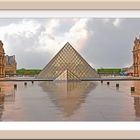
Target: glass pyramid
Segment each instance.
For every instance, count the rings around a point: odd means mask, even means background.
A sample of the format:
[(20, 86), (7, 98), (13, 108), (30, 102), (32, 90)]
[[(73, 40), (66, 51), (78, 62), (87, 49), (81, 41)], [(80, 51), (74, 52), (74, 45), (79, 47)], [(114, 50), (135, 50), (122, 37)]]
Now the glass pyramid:
[(60, 81), (58, 80), (67, 81), (75, 81), (79, 80), (79, 78), (73, 74), (73, 73), (68, 70), (66, 70), (56, 78), (55, 81)]
[(84, 79), (91, 79), (97, 77), (98, 77), (98, 75), (94, 69), (87, 63), (73, 47), (67, 42), (64, 46), (55, 56), (44, 68), (40, 73), (39, 72), (38, 78), (44, 78), (50, 80), (54, 80), (58, 77), (66, 70), (70, 71), (71, 73), (81, 80)]

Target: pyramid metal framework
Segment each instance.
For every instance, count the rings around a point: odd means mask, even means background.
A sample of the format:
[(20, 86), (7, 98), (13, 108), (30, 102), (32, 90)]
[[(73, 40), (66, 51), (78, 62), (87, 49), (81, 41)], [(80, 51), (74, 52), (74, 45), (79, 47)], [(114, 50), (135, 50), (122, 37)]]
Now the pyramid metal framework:
[(98, 77), (98, 75), (94, 69), (84, 60), (76, 50), (72, 47), (70, 43), (67, 42), (64, 46), (55, 56), (44, 68), (40, 73), (39, 72), (38, 78), (43, 78), (51, 80), (54, 80), (61, 75), (64, 71), (68, 70), (69, 71), (75, 76), (81, 80), (84, 79), (89, 79), (93, 78)]

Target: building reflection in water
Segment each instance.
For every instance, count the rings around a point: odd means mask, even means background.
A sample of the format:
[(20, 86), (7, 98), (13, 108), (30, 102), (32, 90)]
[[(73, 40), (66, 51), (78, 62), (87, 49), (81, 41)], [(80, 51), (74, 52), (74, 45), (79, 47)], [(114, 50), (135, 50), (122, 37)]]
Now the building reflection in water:
[(140, 81), (134, 81), (133, 83), (135, 88), (135, 92), (132, 92), (131, 95), (134, 99), (134, 105), (135, 113), (136, 117), (140, 117)]
[(39, 85), (43, 88), (44, 91), (48, 93), (49, 96), (53, 102), (63, 113), (65, 117), (67, 117), (71, 116), (74, 112), (76, 110), (80, 107), (81, 103), (84, 103), (86, 98), (88, 94), (92, 90), (96, 87), (96, 83), (91, 82), (87, 82), (81, 81), (83, 82), (43, 82)]
[(4, 107), (4, 103), (5, 95), (4, 94), (0, 94), (0, 121), (3, 113)]
[(13, 84), (4, 82), (5, 83), (0, 83), (1, 90), (0, 95), (0, 121), (1, 119), (3, 114), (4, 108), (4, 104), (10, 102), (10, 103), (15, 101), (15, 90), (13, 88)]

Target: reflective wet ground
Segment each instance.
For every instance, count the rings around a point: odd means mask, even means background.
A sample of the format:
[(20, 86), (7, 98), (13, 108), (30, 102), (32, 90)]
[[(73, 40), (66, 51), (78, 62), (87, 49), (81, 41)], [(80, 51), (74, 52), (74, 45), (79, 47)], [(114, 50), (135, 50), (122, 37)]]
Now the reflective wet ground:
[[(0, 82), (1, 91), (0, 92), (0, 120), (3, 121), (140, 121), (140, 81), (110, 81), (109, 85), (104, 81), (103, 83), (99, 82), (67, 82), (69, 83), (61, 82), (39, 82), (35, 81), (34, 83), (28, 81), (26, 86), (24, 83), (26, 82)], [(130, 88), (131, 86), (135, 86), (136, 91), (131, 93)], [(119, 88), (116, 88), (116, 83), (119, 83)], [(14, 89), (14, 84), (17, 84), (17, 89)]]

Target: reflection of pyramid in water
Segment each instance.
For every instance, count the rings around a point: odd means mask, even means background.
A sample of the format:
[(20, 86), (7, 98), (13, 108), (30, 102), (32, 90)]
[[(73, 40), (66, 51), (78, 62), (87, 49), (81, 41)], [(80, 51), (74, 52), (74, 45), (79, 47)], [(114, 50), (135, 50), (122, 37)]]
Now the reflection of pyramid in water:
[(64, 116), (69, 117), (74, 113), (74, 111), (80, 108), (81, 104), (84, 103), (86, 98), (88, 94), (92, 90), (96, 87), (96, 84), (92, 82), (88, 82), (82, 81), (80, 82), (42, 82), (40, 85), (44, 91), (48, 93), (49, 96), (55, 105), (61, 110), (64, 115)]
[(64, 81), (75, 81), (79, 80), (79, 78), (73, 74), (73, 73), (68, 70), (66, 70), (56, 78), (55, 81), (63, 80)]
[(38, 76), (38, 78), (44, 78), (52, 80), (56, 79), (60, 75), (67, 70), (69, 71), (79, 79), (88, 79), (96, 77), (98, 77), (98, 75), (94, 69), (86, 62), (72, 46), (68, 43), (67, 42), (64, 46), (55, 56), (46, 66), (40, 73)]

